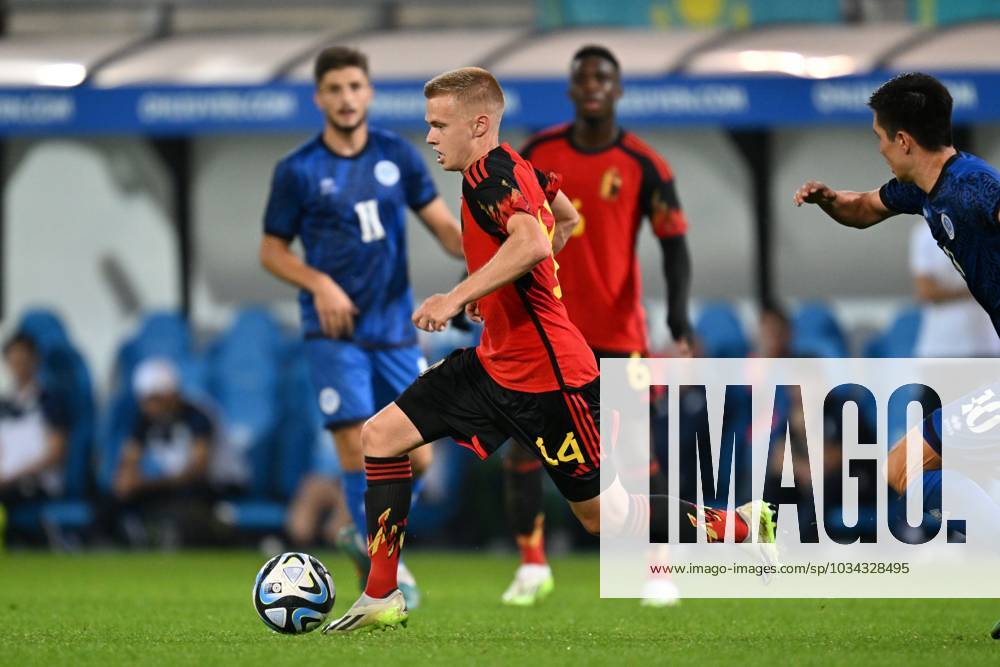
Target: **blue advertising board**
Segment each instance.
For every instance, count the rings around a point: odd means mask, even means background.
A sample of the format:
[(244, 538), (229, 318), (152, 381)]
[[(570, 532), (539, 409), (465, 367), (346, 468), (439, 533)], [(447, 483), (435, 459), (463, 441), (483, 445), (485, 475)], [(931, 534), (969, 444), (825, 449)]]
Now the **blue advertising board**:
[[(231, 133), (247, 134), (313, 131), (321, 121), (308, 84), (279, 83), (262, 86), (202, 87), (156, 86), (101, 89), (87, 86), (68, 89), (0, 89), (0, 136), (97, 135), (193, 135)], [(716, 77), (668, 76), (628, 80), (618, 110), (622, 123), (631, 127), (772, 127), (867, 123), (872, 119), (865, 103), (872, 90), (892, 73), (875, 73), (864, 76), (815, 80), (784, 76)], [(535, 129), (571, 118), (565, 80), (513, 79), (502, 81), (507, 97), (506, 126)], [(1000, 121), (1000, 73), (944, 73), (942, 77), (955, 99), (954, 114), (957, 123), (987, 123)], [(399, 129), (424, 129), (423, 82), (376, 82), (377, 92), (370, 116), (375, 123)]]

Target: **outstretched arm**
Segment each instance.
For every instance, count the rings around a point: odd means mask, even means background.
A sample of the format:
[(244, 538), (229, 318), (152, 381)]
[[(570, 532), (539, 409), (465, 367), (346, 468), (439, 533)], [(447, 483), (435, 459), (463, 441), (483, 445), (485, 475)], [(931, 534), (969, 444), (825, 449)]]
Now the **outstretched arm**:
[(841, 225), (862, 229), (872, 226), (897, 213), (884, 206), (878, 191), (858, 192), (842, 190), (834, 190), (819, 181), (807, 181), (796, 192), (792, 199), (797, 207), (805, 203), (818, 205), (827, 214)]
[(518, 212), (509, 217), (506, 227), (508, 235), (494, 256), (483, 266), (457, 285), (448, 294), (437, 294), (430, 297), (414, 312), (412, 320), (417, 327), (426, 331), (442, 331), (452, 316), (457, 314), (467, 303), (475, 301), (516, 280), (530, 271), (540, 262), (551, 254), (552, 248), (545, 232), (533, 216)]

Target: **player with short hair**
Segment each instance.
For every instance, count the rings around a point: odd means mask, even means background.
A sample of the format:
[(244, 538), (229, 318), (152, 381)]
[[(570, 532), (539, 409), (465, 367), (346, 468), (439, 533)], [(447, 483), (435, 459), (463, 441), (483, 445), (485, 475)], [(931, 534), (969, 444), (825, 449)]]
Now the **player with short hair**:
[[(426, 83), (428, 140), (444, 170), (463, 172), (463, 245), (470, 275), (448, 293), (432, 295), (415, 311), (412, 322), (425, 331), (441, 331), (463, 308), (470, 318), (485, 323), (479, 347), (457, 350), (424, 372), (402, 395), (367, 422), (362, 432), (367, 478), (366, 510), (372, 570), (364, 593), (342, 617), (329, 623), (323, 632), (342, 633), (404, 624), (408, 617), (405, 601), (397, 588), (396, 565), (403, 546), (411, 496), (412, 474), (409, 453), (426, 443), (449, 435), (484, 459), (510, 437), (537, 456), (583, 526), (596, 535), (601, 529), (600, 495), (611, 493), (610, 512), (618, 512), (613, 531), (629, 525), (648, 530), (651, 512), (666, 515), (666, 496), (649, 499), (630, 498), (617, 480), (603, 493), (600, 487), (599, 374), (593, 354), (563, 306), (554, 258), (579, 220), (570, 200), (559, 189), (559, 175), (538, 172), (508, 145), (499, 142), (499, 126), (504, 106), (503, 93), (495, 78), (485, 69), (468, 67), (442, 74)], [(746, 518), (725, 511), (706, 516), (699, 509), (685, 530), (724, 533), (726, 520), (735, 519), (737, 535), (748, 536)], [(761, 525), (771, 520), (771, 512), (761, 512)]]
[[(794, 204), (814, 203), (840, 224), (862, 230), (900, 213), (923, 215), (938, 245), (965, 279), (970, 291), (990, 317), (1000, 334), (1000, 172), (984, 160), (955, 148), (952, 141), (952, 97), (943, 83), (924, 73), (904, 73), (883, 84), (870, 96), (869, 105), (873, 112), (873, 130), (879, 141), (879, 151), (895, 176), (878, 189), (865, 192), (836, 191), (820, 182), (808, 181), (794, 194)], [(941, 489), (941, 412), (940, 408), (919, 427), (923, 438), (923, 466), (915, 470), (906, 469), (905, 436), (889, 452), (887, 475), (891, 486), (902, 496), (911, 478), (922, 471), (925, 498), (937, 504), (929, 509), (940, 511)], [(969, 479), (957, 479), (949, 487), (973, 504), (985, 507), (996, 507), (991, 498)]]
[[(667, 294), (667, 325), (682, 354), (689, 354), (690, 325), (688, 307), (691, 277), (691, 261), (685, 235), (688, 224), (680, 205), (671, 168), (653, 149), (631, 132), (619, 127), (614, 108), (623, 94), (619, 61), (608, 48), (598, 45), (584, 45), (571, 58), (568, 94), (575, 108), (575, 120), (543, 130), (531, 137), (520, 153), (542, 172), (554, 171), (563, 175), (561, 186), (579, 213), (580, 220), (558, 259), (562, 299), (571, 321), (578, 327), (597, 358), (647, 357), (649, 350), (645, 310), (641, 300), (641, 277), (636, 248), (643, 218), (648, 219), (660, 243)], [(522, 561), (502, 599), (503, 603), (529, 607), (548, 595), (554, 583), (544, 552), (541, 463), (522, 448), (513, 445), (507, 449), (504, 465), (507, 508)], [(677, 590), (667, 578), (659, 578), (648, 582), (646, 604), (670, 604), (677, 600)], [(650, 472), (650, 493), (666, 493), (666, 479), (653, 455)]]
[[(315, 60), (315, 102), (325, 119), (323, 131), (281, 160), (275, 168), (265, 219), (259, 260), (270, 273), (300, 288), (299, 299), (308, 360), (326, 428), (332, 433), (342, 468), (346, 500), (358, 534), (365, 531), (364, 503), (365, 481), (361, 448), (361, 424), (398, 395), (426, 367), (411, 319), (413, 305), (408, 273), (405, 208), (413, 210), (451, 256), (462, 258), (461, 229), (437, 192), (418, 151), (395, 134), (369, 126), (366, 113), (374, 95), (365, 54), (338, 45), (323, 50)], [(346, 534), (340, 543), (355, 554), (362, 582), (367, 572), (366, 553), (359, 541)], [(421, 472), (431, 463), (429, 447), (414, 457), (414, 467)], [(410, 574), (400, 567), (412, 605), (416, 603), (416, 591)], [(289, 246), (296, 237), (301, 240), (305, 256), (302, 260)]]

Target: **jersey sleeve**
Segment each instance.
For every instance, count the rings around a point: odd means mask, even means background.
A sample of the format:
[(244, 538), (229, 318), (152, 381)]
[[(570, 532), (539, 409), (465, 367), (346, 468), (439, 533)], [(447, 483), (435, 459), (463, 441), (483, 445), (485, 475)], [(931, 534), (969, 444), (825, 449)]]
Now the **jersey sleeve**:
[(494, 168), (497, 173), (489, 173), (472, 188), (471, 197), (467, 198), (470, 210), (476, 222), (484, 231), (493, 236), (503, 238), (508, 235), (507, 224), (510, 218), (517, 213), (524, 213), (534, 216), (535, 212), (522, 192), (512, 172), (506, 173)]
[(962, 197), (962, 204), (970, 209), (965, 214), (976, 219), (982, 220), (985, 225), (1000, 225), (998, 218), (1000, 211), (1000, 181), (992, 174), (980, 171), (969, 174), (963, 178), (962, 191), (967, 194)]
[(401, 164), (403, 173), (402, 180), (407, 205), (415, 212), (423, 208), (439, 195), (425, 163), (415, 148), (407, 142), (401, 140)]
[(642, 166), (642, 182), (639, 195), (641, 210), (651, 223), (654, 233), (660, 238), (678, 237), (686, 233), (688, 224), (680, 204), (672, 171), (665, 161), (653, 152), (640, 162)]
[(882, 203), (889, 209), (897, 213), (914, 214), (921, 214), (926, 196), (924, 192), (914, 184), (901, 182), (894, 178), (883, 185), (878, 192)]
[(271, 189), (264, 217), (264, 233), (291, 241), (298, 235), (302, 210), (302, 206), (297, 177), (292, 167), (287, 162), (281, 161), (275, 168), (272, 179)]
[(562, 182), (562, 175), (552, 171), (545, 173), (535, 167), (535, 176), (543, 190), (547, 201), (551, 203), (558, 193), (561, 188)]

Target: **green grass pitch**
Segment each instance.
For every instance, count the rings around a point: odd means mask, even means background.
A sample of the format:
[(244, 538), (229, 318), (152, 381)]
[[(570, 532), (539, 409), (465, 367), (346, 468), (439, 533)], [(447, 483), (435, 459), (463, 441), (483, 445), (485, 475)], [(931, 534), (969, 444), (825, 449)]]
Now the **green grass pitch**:
[[(987, 636), (1000, 607), (996, 600), (687, 600), (673, 609), (644, 609), (634, 601), (598, 599), (596, 555), (554, 559), (556, 592), (538, 609), (507, 609), (497, 601), (516, 564), (514, 558), (458, 553), (415, 553), (407, 558), (425, 590), (425, 606), (412, 614), (409, 628), (348, 637), (278, 635), (267, 630), (255, 615), (249, 598), (253, 577), (266, 558), (249, 552), (61, 555), (17, 553), (0, 554), (0, 665), (139, 665), (338, 665), (491, 664), (550, 665), (632, 664), (847, 665), (1000, 665), (1000, 644)], [(333, 614), (341, 614), (357, 597), (356, 582), (347, 561), (334, 553), (315, 553), (330, 568), (339, 590)]]

